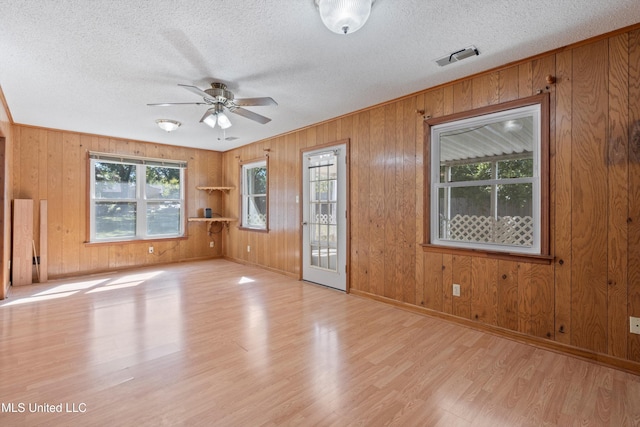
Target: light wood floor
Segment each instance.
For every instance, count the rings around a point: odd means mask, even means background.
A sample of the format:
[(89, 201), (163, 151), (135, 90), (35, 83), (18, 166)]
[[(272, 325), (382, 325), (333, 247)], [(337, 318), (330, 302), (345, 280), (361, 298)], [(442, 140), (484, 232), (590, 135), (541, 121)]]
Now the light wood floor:
[[(12, 289), (8, 298), (0, 304), (0, 426), (39, 425), (124, 426), (169, 425), (266, 426), (300, 425), (305, 426), (387, 425), (408, 426), (640, 426), (640, 377), (519, 343), (340, 292), (294, 280), (278, 274), (221, 260), (180, 264), (78, 278)], [(83, 412), (46, 413), (29, 411), (45, 403)]]

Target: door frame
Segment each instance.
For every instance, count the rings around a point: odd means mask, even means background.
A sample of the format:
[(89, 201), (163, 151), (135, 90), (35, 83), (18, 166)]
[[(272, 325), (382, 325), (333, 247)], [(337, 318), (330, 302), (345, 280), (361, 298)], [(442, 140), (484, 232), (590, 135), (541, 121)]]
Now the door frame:
[[(11, 196), (7, 197), (9, 193), (7, 177), (7, 171), (9, 167), (7, 155), (7, 140), (0, 131), (0, 188), (2, 191), (0, 198), (2, 202), (2, 206), (0, 209), (0, 226), (2, 237), (0, 241), (0, 300), (4, 300), (7, 296), (8, 288), (10, 284), (9, 268), (7, 266), (10, 256), (10, 252), (12, 237), (11, 235), (12, 231), (11, 227), (12, 221), (11, 216), (7, 217), (7, 214), (11, 215)], [(0, 91), (0, 100), (3, 100), (1, 89)]]
[(305, 207), (303, 202), (304, 182), (303, 174), (304, 162), (304, 156), (311, 152), (326, 150), (342, 145), (345, 145), (345, 159), (346, 163), (345, 168), (345, 201), (346, 205), (345, 209), (346, 213), (345, 224), (345, 268), (345, 293), (350, 293), (350, 274), (351, 236), (350, 231), (351, 227), (350, 216), (350, 196), (351, 192), (350, 181), (350, 139), (347, 138), (327, 143), (306, 147), (300, 149), (299, 162), (300, 166), (299, 173), (299, 190), (298, 194), (299, 206), (299, 216), (300, 220), (299, 227), (299, 280), (303, 280), (304, 270), (304, 262), (303, 258), (304, 244), (304, 226), (302, 223)]

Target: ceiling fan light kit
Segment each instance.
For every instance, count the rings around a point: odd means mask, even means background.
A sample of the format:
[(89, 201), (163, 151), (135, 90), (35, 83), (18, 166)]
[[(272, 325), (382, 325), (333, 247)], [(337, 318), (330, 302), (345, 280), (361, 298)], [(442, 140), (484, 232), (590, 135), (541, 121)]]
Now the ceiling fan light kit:
[(157, 125), (163, 130), (169, 133), (175, 130), (182, 125), (181, 124), (181, 123), (177, 121), (168, 119), (159, 119), (157, 120), (156, 121)]
[(217, 121), (217, 116), (214, 114), (209, 114), (207, 113), (200, 121), (201, 123), (205, 123), (206, 124), (212, 128), (215, 128)]
[(224, 113), (222, 104), (216, 104), (216, 107), (208, 110), (200, 121), (206, 124), (212, 128), (215, 128), (216, 124), (222, 129), (224, 130), (232, 126), (232, 125), (228, 117)]
[(226, 129), (230, 127), (232, 125), (230, 121), (226, 115), (222, 112), (217, 114), (218, 124), (222, 129)]
[(369, 17), (371, 10), (373, 0), (314, 0), (319, 11), (321, 19), (325, 26), (331, 31), (338, 34), (349, 34), (357, 31), (365, 24)]

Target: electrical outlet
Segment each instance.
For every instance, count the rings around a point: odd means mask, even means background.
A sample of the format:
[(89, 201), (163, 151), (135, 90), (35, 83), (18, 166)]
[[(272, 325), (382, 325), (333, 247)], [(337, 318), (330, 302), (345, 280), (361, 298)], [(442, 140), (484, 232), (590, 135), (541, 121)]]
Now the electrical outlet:
[(250, 245), (247, 245), (247, 252), (250, 252), (251, 248), (250, 249)]
[(460, 285), (458, 284), (453, 284), (453, 290), (452, 288), (453, 296), (459, 297), (460, 295)]
[(149, 254), (153, 254), (154, 252), (154, 248), (153, 246), (149, 246), (148, 252)]
[(630, 317), (630, 332), (636, 334), (640, 334), (640, 318), (638, 317)]
[(209, 247), (212, 248), (214, 247), (214, 241), (212, 241), (209, 243)]

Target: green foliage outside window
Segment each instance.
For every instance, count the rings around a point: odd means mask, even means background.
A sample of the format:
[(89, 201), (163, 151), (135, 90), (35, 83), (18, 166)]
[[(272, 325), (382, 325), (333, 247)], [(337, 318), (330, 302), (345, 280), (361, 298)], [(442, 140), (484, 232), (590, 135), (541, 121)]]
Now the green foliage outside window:
[[(446, 168), (441, 165), (441, 182), (470, 182), (470, 186), (452, 188), (452, 206), (456, 205), (456, 200), (465, 202), (460, 213), (478, 215), (490, 215), (490, 209), (489, 202), (492, 190), (492, 185), (472, 185), (473, 182), (493, 179), (493, 168), (497, 166), (497, 179), (503, 179), (533, 177), (533, 158), (527, 158), (523, 159), (512, 159), (493, 162), (483, 162), (451, 165), (450, 170), (450, 179), (447, 181)], [(532, 195), (532, 186), (528, 184), (511, 184), (507, 185), (497, 184), (497, 195), (499, 211), (499, 215), (505, 212), (511, 215), (517, 214), (524, 215), (530, 215)], [(453, 207), (452, 215), (458, 212)]]
[(126, 240), (146, 236), (175, 236), (181, 234), (182, 201), (181, 178), (181, 167), (152, 166), (146, 165), (96, 160), (93, 163), (94, 187), (93, 217), (94, 229), (92, 239), (101, 240), (122, 239)]

